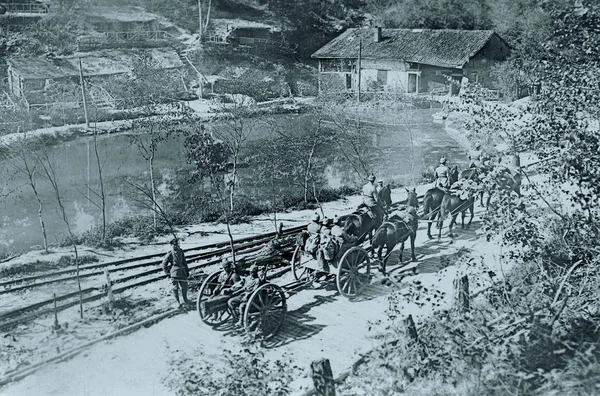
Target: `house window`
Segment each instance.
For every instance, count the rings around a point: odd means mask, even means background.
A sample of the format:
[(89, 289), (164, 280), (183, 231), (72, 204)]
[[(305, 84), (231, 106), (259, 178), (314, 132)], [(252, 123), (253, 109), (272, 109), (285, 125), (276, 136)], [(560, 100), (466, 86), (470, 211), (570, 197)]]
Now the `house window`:
[(346, 89), (352, 89), (352, 75), (350, 74), (346, 74)]
[(419, 84), (419, 74), (417, 73), (408, 73), (408, 87), (407, 92), (410, 93), (417, 93), (419, 92), (418, 88)]
[(377, 70), (377, 83), (378, 87), (382, 88), (387, 85), (388, 70)]

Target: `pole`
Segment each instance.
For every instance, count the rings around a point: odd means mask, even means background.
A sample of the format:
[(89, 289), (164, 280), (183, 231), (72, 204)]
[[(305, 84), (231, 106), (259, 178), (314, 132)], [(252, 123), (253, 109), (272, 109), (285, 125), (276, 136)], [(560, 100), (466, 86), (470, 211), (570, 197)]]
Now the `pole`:
[(85, 87), (84, 83), (82, 67), (81, 58), (79, 58), (79, 67), (80, 81), (83, 99), (84, 111), (86, 123), (86, 127), (90, 129), (90, 127), (87, 108), (87, 103)]
[(358, 82), (357, 83), (357, 102), (361, 103), (360, 102), (361, 82), (361, 68), (362, 48), (362, 40), (360, 40), (359, 43), (359, 49), (357, 67)]
[(90, 143), (88, 139), (87, 144), (87, 195), (88, 205), (90, 205)]

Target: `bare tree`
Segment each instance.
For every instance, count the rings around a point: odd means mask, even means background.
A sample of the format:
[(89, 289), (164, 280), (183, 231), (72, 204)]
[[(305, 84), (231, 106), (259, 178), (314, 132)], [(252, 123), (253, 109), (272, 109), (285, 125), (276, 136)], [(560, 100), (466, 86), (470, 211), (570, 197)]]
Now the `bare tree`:
[(59, 182), (54, 168), (46, 151), (42, 151), (39, 160), (41, 166), (45, 177), (51, 188), (57, 203), (59, 214), (66, 225), (72, 247), (73, 247), (75, 256), (76, 274), (79, 294), (80, 316), (83, 320), (83, 311), (82, 292), (80, 278), (80, 269), (77, 245), (77, 241), (70, 224), (63, 201), (59, 186)]
[(48, 244), (45, 224), (43, 218), (44, 203), (38, 190), (37, 181), (37, 172), (39, 164), (39, 159), (34, 155), (36, 148), (32, 142), (28, 141), (26, 131), (22, 135), (13, 146), (7, 147), (7, 159), (17, 173), (26, 179), (26, 183), (31, 189), (35, 197), (38, 204), (38, 216), (43, 242), (44, 252), (48, 254)]
[(153, 191), (151, 186), (139, 179), (126, 178), (124, 181), (130, 188), (130, 192), (127, 197), (138, 206), (145, 209), (153, 212), (154, 217), (159, 216), (167, 226), (175, 239), (177, 236), (172, 221), (164, 205), (161, 204), (157, 199), (157, 191)]
[[(97, 190), (91, 186), (89, 182), (89, 167), (88, 170), (88, 179), (85, 183), (87, 194), (82, 194), (87, 200), (91, 204), (101, 211), (102, 220), (102, 240), (104, 241), (106, 237), (107, 213), (106, 196), (102, 171), (102, 163), (100, 159), (100, 155), (98, 150), (97, 133), (96, 127), (94, 127), (93, 141), (94, 147), (94, 154), (96, 162), (96, 166), (98, 173), (98, 179), (99, 187)], [(89, 150), (88, 152), (88, 168), (89, 166)]]
[(220, 210), (225, 219), (233, 260), (235, 263), (235, 256), (234, 243), (230, 225), (231, 225), (232, 209), (225, 196), (225, 180), (224, 176), (230, 164), (230, 159), (233, 154), (229, 145), (222, 141), (217, 139), (211, 134), (207, 133), (203, 128), (199, 128), (187, 134), (185, 142), (188, 162), (195, 165), (197, 171), (192, 174), (191, 180), (208, 179), (213, 193), (215, 197)]
[(157, 213), (159, 213), (157, 206), (157, 194), (155, 182), (155, 174), (154, 163), (159, 144), (167, 140), (169, 135), (168, 130), (165, 132), (159, 131), (160, 122), (144, 120), (139, 120), (134, 123), (134, 126), (142, 130), (140, 132), (130, 135), (130, 141), (137, 147), (140, 154), (148, 163), (149, 170), (150, 190), (152, 195), (153, 209), (152, 207), (153, 221), (153, 226), (157, 228)]
[(247, 118), (251, 112), (244, 100), (234, 100), (234, 103), (230, 106), (223, 105), (216, 110), (226, 118), (222, 127), (216, 127), (212, 129), (215, 136), (228, 146), (230, 153), (231, 169), (230, 178), (227, 182), (229, 190), (229, 201), (230, 211), (234, 212), (234, 201), (237, 181), (238, 179), (238, 169), (240, 157), (243, 147), (252, 131), (253, 125), (252, 121)]

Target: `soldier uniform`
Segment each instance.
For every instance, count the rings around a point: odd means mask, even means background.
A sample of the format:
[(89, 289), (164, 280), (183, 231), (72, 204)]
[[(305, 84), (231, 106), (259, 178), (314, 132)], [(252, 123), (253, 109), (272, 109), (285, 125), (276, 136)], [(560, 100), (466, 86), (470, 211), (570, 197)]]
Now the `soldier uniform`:
[(180, 302), (178, 289), (181, 288), (182, 296), (185, 304), (191, 304), (187, 297), (189, 269), (185, 257), (184, 253), (179, 246), (177, 239), (174, 239), (169, 242), (172, 246), (172, 250), (165, 255), (162, 262), (162, 267), (165, 273), (171, 278), (173, 286), (172, 292), (179, 304)]
[(436, 181), (435, 187), (444, 189), (448, 189), (450, 185), (449, 169), (446, 164), (446, 158), (442, 157), (440, 160), (440, 165), (435, 169)]
[(368, 183), (363, 186), (362, 191), (363, 201), (364, 205), (368, 207), (373, 213), (377, 217), (383, 218), (384, 214), (383, 210), (380, 205), (380, 201), (378, 191), (374, 183), (376, 179), (374, 175), (370, 175)]
[(243, 318), (243, 312), (245, 308), (245, 304), (250, 296), (260, 285), (260, 280), (258, 276), (258, 268), (255, 264), (250, 267), (250, 275), (243, 279), (242, 284), (238, 286), (236, 291), (243, 290), (242, 293), (228, 300), (228, 305), (234, 315), (239, 315), (238, 324), (242, 324)]

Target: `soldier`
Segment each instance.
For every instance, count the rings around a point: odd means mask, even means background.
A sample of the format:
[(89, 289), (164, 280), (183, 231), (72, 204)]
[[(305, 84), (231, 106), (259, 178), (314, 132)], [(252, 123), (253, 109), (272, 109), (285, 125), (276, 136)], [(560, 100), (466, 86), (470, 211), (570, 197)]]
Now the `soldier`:
[(315, 213), (311, 220), (311, 221), (307, 227), (307, 230), (310, 235), (318, 234), (321, 230), (320, 217), (318, 213)]
[[(228, 261), (227, 259), (223, 259), (222, 264), (223, 271), (219, 276), (218, 280), (219, 286), (215, 289), (213, 294), (217, 295), (224, 291), (224, 289), (242, 280), (238, 273), (237, 267), (234, 266), (232, 262)], [(245, 261), (242, 257), (237, 263), (241, 264)]]
[(440, 164), (435, 170), (436, 180), (435, 187), (439, 188), (443, 190), (447, 190), (450, 187), (449, 169), (445, 162), (447, 162), (445, 157), (440, 158)]
[(362, 190), (363, 200), (363, 204), (369, 208), (375, 218), (384, 218), (384, 212), (382, 208), (381, 208), (379, 196), (375, 183), (376, 177), (372, 174), (368, 177), (368, 182), (364, 185)]
[(337, 256), (339, 258), (349, 245), (352, 245), (357, 241), (357, 237), (350, 235), (344, 230), (342, 223), (343, 223), (342, 219), (335, 216), (334, 221), (334, 225), (331, 230), (331, 234), (336, 242), (338, 247), (338, 251)]
[(236, 294), (234, 298), (229, 299), (228, 304), (232, 314), (238, 318), (237, 325), (243, 325), (243, 314), (247, 301), (250, 296), (260, 285), (260, 281), (257, 264), (253, 264), (250, 268), (250, 275), (245, 278), (240, 282), (232, 287), (231, 294)]
[(379, 194), (381, 190), (382, 190), (384, 186), (384, 182), (383, 180), (379, 180), (377, 183), (376, 190), (378, 194)]
[(182, 297), (185, 304), (191, 304), (187, 297), (189, 271), (184, 253), (179, 246), (178, 240), (175, 238), (170, 241), (171, 247), (171, 251), (164, 256), (162, 263), (162, 267), (164, 271), (171, 280), (173, 287), (172, 291), (178, 304), (182, 307), (180, 301), (178, 288), (181, 288)]

